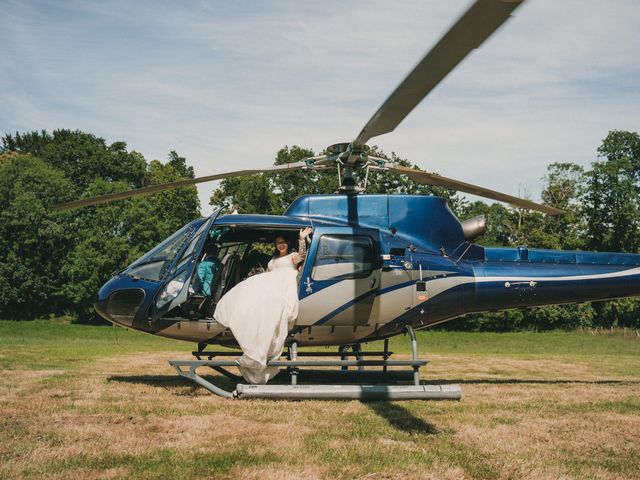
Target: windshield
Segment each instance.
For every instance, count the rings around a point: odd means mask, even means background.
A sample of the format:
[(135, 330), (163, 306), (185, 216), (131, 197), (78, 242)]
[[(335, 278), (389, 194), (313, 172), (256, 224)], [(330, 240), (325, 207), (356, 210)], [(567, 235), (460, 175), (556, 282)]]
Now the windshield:
[(189, 237), (193, 232), (195, 228), (199, 226), (201, 222), (193, 222), (183, 227), (161, 243), (142, 256), (123, 271), (123, 274), (155, 281), (159, 281), (162, 277), (169, 266), (180, 251)]

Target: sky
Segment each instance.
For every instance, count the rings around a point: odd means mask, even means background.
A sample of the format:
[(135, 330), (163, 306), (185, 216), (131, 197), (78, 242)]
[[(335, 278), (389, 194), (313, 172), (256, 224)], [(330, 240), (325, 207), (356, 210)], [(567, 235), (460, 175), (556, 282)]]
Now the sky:
[[(0, 134), (64, 128), (88, 131), (110, 142), (123, 141), (148, 159), (165, 160), (172, 149), (188, 159), (198, 177), (237, 169), (270, 167), (278, 150), (286, 145), (298, 145), (318, 151), (331, 144), (352, 141), (379, 106), (421, 58), (471, 4), (470, 0), (382, 1), (117, 1), (58, 1), (0, 0)], [(554, 162), (574, 162), (587, 167), (597, 159), (597, 148), (610, 129), (640, 131), (640, 3), (636, 0), (528, 0), (501, 29), (463, 61), (393, 132), (369, 141), (388, 153), (395, 152), (426, 170), (507, 193), (539, 200), (547, 165)], [(211, 212), (208, 201), (215, 182), (198, 186), (203, 213)]]

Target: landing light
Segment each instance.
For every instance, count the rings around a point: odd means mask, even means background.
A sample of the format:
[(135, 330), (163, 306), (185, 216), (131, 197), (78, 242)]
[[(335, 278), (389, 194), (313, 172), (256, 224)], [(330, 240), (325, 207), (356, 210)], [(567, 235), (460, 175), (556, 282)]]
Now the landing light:
[(180, 292), (184, 286), (188, 276), (189, 276), (190, 270), (187, 269), (179, 274), (170, 281), (163, 289), (160, 294), (156, 303), (157, 308), (160, 308), (166, 304), (174, 299)]

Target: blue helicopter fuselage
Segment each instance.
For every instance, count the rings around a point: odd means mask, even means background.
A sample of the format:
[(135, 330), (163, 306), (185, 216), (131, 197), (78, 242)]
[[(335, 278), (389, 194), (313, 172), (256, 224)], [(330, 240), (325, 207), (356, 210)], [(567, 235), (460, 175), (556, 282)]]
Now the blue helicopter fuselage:
[[(382, 338), (401, 333), (406, 323), (419, 328), (444, 322), (468, 313), (576, 302), (640, 295), (640, 255), (546, 250), (525, 248), (496, 248), (482, 247), (466, 239), (460, 222), (441, 197), (408, 195), (309, 195), (296, 199), (282, 216), (252, 215), (227, 215), (193, 222), (183, 248), (187, 250), (202, 229), (221, 229), (238, 239), (253, 232), (269, 232), (267, 236), (311, 226), (313, 234), (306, 261), (300, 272), (299, 287), (300, 311), (294, 335), (299, 344), (345, 344)], [(112, 279), (100, 289), (96, 303), (97, 311), (110, 321), (151, 333), (200, 342), (234, 343), (210, 318), (180, 318), (175, 309), (154, 316), (154, 305), (168, 283), (180, 275), (187, 288), (201, 252), (192, 246), (191, 270), (183, 274), (178, 269), (190, 264), (179, 251), (175, 263), (161, 279), (153, 280), (128, 275), (126, 270)]]

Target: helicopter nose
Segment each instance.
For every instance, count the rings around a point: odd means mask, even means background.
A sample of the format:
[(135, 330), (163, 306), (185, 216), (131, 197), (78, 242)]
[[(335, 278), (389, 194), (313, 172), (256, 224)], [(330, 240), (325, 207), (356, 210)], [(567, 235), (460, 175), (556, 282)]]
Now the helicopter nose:
[(135, 316), (141, 304), (143, 303), (145, 296), (144, 290), (135, 288), (137, 289), (125, 289), (117, 290), (112, 293), (106, 298), (100, 299), (98, 294), (94, 302), (94, 308), (98, 314), (110, 322), (126, 327), (132, 327)]

